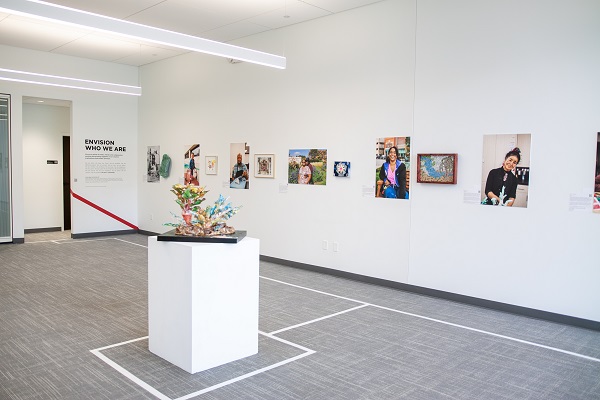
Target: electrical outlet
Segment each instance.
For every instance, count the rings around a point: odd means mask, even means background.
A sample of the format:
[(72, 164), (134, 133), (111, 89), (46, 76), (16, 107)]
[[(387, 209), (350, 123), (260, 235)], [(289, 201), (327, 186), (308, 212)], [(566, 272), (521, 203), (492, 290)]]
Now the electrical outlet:
[(323, 250), (327, 250), (328, 248), (328, 244), (327, 240), (323, 240), (322, 243), (322, 248)]
[(153, 215), (151, 212), (150, 214), (149, 217), (150, 215), (150, 220), (153, 220)]
[(333, 242), (333, 250), (334, 252), (338, 252), (339, 250), (339, 243), (337, 242)]

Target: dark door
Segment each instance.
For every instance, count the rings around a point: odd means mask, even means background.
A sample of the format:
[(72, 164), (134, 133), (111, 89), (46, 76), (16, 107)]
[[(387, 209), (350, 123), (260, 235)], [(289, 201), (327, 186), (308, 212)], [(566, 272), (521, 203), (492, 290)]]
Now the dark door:
[(63, 136), (63, 163), (62, 161), (63, 169), (63, 198), (64, 220), (64, 230), (71, 230), (71, 217), (70, 184), (70, 136)]

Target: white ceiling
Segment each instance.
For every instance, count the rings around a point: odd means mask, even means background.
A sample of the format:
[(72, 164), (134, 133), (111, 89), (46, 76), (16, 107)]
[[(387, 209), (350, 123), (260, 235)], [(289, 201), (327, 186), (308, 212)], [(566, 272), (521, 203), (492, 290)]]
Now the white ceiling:
[[(244, 37), (371, 4), (383, 0), (50, 0), (51, 3), (128, 21), (222, 42), (227, 42)], [(0, 8), (0, 44), (135, 66), (140, 66), (185, 53), (187, 50), (158, 45), (98, 32), (25, 17), (4, 12)]]
[(70, 108), (72, 103), (71, 101), (67, 100), (54, 99), (35, 97), (27, 96), (23, 96), (22, 101), (26, 104), (31, 104), (48, 106), (52, 106), (65, 107)]

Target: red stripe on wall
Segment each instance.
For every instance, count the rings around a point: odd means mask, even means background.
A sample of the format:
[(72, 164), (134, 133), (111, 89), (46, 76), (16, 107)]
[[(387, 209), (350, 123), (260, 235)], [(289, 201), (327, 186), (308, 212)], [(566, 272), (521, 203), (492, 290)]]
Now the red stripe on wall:
[(121, 218), (107, 210), (78, 195), (71, 190), (71, 195), (76, 199), (86, 204), (108, 216), (122, 223), (135, 230), (139, 230), (139, 228), (133, 224)]

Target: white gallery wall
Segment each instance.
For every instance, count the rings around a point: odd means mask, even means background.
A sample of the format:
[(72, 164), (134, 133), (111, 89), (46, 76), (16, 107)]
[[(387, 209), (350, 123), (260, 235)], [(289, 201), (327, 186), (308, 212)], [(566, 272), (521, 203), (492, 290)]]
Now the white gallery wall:
[[(191, 54), (142, 67), (141, 74), (144, 94), (140, 100), (140, 165), (144, 165), (147, 146), (158, 146), (173, 158), (172, 176), (157, 183), (140, 183), (140, 228), (161, 233), (169, 229), (163, 225), (178, 208), (168, 188), (183, 177), (182, 150), (185, 144), (200, 143), (200, 184), (208, 186), (207, 202), (213, 202), (221, 192), (242, 209), (232, 220), (232, 225), (261, 240), (261, 254), (284, 259), (308, 263), (396, 281), (407, 281), (409, 269), (410, 201), (385, 201), (363, 193), (363, 186), (374, 186), (376, 139), (383, 136), (406, 136), (412, 133), (414, 70), (415, 8), (412, 2), (384, 2), (377, 5), (250, 38), (237, 44), (265, 51), (279, 51), (284, 47), (289, 67), (283, 71), (245, 63), (229, 64), (225, 59)], [(230, 143), (248, 142), (252, 155), (259, 153), (274, 153), (276, 158), (275, 179), (256, 178), (251, 165), (249, 190), (230, 189), (228, 184), (232, 165), (228, 165)], [(328, 148), (329, 167), (326, 186), (287, 185), (287, 154), (293, 148)], [(352, 161), (350, 179), (334, 179), (330, 168), (333, 160)], [(218, 175), (205, 175), (204, 166), (205, 155), (219, 156)], [(338, 252), (333, 252), (334, 242), (338, 243)]]
[[(64, 228), (63, 207), (63, 136), (70, 136), (70, 126), (71, 116), (69, 107), (24, 103), (23, 108), (23, 139), (24, 161), (23, 165), (25, 217), (24, 229), (59, 228)], [(48, 160), (58, 161), (58, 164), (48, 164)]]
[[(7, 81), (0, 81), (0, 93), (11, 94), (11, 153), (13, 228), (13, 238), (23, 238), (28, 210), (24, 196), (25, 164), (29, 162), (26, 146), (30, 145), (23, 136), (28, 122), (23, 120), (28, 116), (23, 110), (23, 97), (28, 96), (71, 101), (71, 188), (76, 194), (132, 223), (137, 225), (137, 158), (136, 154), (138, 129), (137, 122), (137, 97)], [(3, 68), (130, 85), (139, 85), (138, 69), (134, 67), (4, 46), (0, 46), (0, 59)], [(85, 138), (100, 139), (113, 139), (130, 150), (125, 159), (127, 169), (124, 181), (108, 186), (93, 186), (85, 183)], [(72, 199), (72, 234), (79, 234), (110, 231), (126, 230), (130, 228), (80, 201)], [(37, 154), (38, 159), (46, 161), (46, 154)], [(51, 206), (43, 203), (42, 208)], [(59, 210), (54, 212), (62, 212), (62, 203)]]
[[(415, 139), (412, 145), (416, 152), (459, 152), (458, 185), (450, 187), (419, 185), (413, 191), (409, 283), (462, 294), (600, 321), (598, 238), (600, 234), (600, 219), (589, 211), (570, 211), (570, 195), (592, 194), (595, 165), (595, 139), (600, 127), (600, 75), (596, 72), (600, 59), (600, 2), (594, 1), (419, 1), (415, 111)], [(528, 207), (517, 209), (461, 204), (464, 190), (480, 185), (483, 134), (531, 134), (530, 177)]]
[[(593, 320), (600, 321), (600, 265), (597, 255), (600, 219), (590, 211), (569, 211), (570, 196), (592, 193), (597, 133), (600, 129), (600, 74), (596, 73), (600, 60), (600, 2), (589, 0), (561, 1), (392, 0), (239, 40), (236, 44), (287, 56), (288, 69), (281, 71), (244, 63), (232, 65), (217, 57), (186, 55), (142, 67), (141, 73), (144, 95), (140, 100), (139, 167), (144, 166), (147, 147), (157, 145), (174, 159), (170, 177), (157, 183), (144, 183), (140, 177), (139, 215), (140, 229), (159, 233), (171, 229), (161, 225), (179, 210), (168, 187), (182, 181), (184, 144), (200, 143), (200, 184), (209, 186), (208, 203), (222, 193), (243, 207), (231, 224), (260, 239), (262, 255)], [(481, 189), (483, 134), (531, 134), (531, 176), (527, 208), (499, 208), (466, 203), (464, 195)], [(376, 137), (410, 136), (412, 164), (409, 201), (372, 198), (375, 164), (374, 154)], [(275, 179), (253, 178), (249, 190), (228, 189), (229, 143), (248, 142), (252, 154), (275, 153), (276, 161)], [(287, 154), (293, 148), (328, 148), (327, 186), (287, 185)], [(417, 153), (458, 153), (458, 184), (438, 185), (417, 183), (415, 162)], [(351, 178), (333, 178), (332, 161), (351, 161)], [(205, 175), (205, 155), (219, 156), (219, 175)]]

